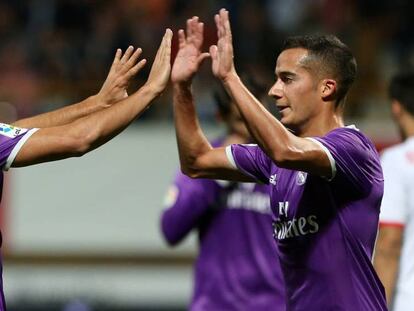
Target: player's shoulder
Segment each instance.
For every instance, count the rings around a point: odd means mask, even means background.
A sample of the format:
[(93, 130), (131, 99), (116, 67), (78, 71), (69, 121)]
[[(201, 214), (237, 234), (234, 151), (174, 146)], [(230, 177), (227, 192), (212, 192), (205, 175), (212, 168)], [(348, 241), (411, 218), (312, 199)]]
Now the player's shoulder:
[(331, 131), (324, 136), (324, 138), (334, 142), (338, 145), (342, 146), (344, 148), (350, 148), (358, 150), (364, 153), (368, 151), (378, 156), (375, 146), (371, 139), (361, 131), (354, 125), (351, 125), (343, 127), (337, 128)]
[(334, 129), (328, 133), (325, 137), (337, 137), (341, 139), (342, 140), (346, 139), (347, 140), (356, 141), (358, 140), (364, 143), (367, 143), (372, 144), (371, 140), (359, 129), (354, 125), (348, 125), (350, 126), (341, 127)]

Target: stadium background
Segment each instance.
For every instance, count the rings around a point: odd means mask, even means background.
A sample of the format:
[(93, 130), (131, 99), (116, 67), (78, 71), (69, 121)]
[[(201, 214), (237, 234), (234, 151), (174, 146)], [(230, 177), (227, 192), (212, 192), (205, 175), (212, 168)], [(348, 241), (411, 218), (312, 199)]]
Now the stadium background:
[[(409, 0), (254, 0), (237, 1), (131, 0), (103, 1), (81, 0), (26, 0), (10, 1), (0, 0), (0, 115), (3, 123), (74, 103), (98, 91), (118, 46), (124, 49), (130, 44), (143, 48), (145, 57), (151, 62), (164, 30), (168, 26), (175, 31), (184, 26), (186, 18), (197, 15), (205, 22), (205, 49), (216, 40), (213, 16), (221, 6), (229, 8), (231, 16), (237, 69), (250, 74), (267, 86), (271, 86), (277, 51), (286, 35), (325, 32), (335, 34), (348, 44), (355, 53), (359, 67), (358, 80), (351, 91), (346, 108), (347, 123), (354, 123), (368, 134), (380, 148), (398, 141), (398, 133), (391, 120), (387, 96), (387, 84), (391, 75), (401, 68), (414, 65), (414, 40), (412, 34), (413, 6)], [(69, 310), (68, 303), (82, 311), (82, 302), (92, 310), (184, 310), (191, 293), (191, 264), (196, 252), (196, 236), (174, 251), (166, 247), (159, 233), (159, 216), (163, 208), (163, 196), (178, 164), (171, 110), (170, 88), (150, 109), (125, 132), (101, 149), (81, 158), (20, 169), (14, 169), (6, 174), (6, 187), (2, 203), (1, 224), (4, 240), (3, 246), (5, 291), (10, 310)], [(195, 80), (195, 91), (200, 116), (209, 135), (213, 137), (222, 130), (215, 122), (215, 109), (210, 91), (214, 81), (207, 63)], [(132, 92), (145, 81), (150, 65), (131, 84)]]

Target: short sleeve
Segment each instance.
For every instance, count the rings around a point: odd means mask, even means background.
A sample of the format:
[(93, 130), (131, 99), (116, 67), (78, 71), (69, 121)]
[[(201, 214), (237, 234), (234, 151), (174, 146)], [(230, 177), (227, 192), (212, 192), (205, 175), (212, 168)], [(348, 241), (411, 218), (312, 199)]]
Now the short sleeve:
[(400, 225), (404, 225), (408, 216), (407, 206), (408, 207), (406, 187), (404, 181), (404, 169), (403, 165), (404, 161), (393, 151), (386, 151), (381, 158), (384, 176), (384, 194), (381, 206), (380, 221), (383, 224)]
[(324, 145), (333, 160), (333, 171), (336, 171), (336, 175), (333, 177), (333, 181), (340, 181), (345, 183), (363, 194), (367, 193), (371, 190), (374, 183), (383, 183), (383, 177), (378, 153), (375, 148), (368, 138), (355, 129), (347, 128), (342, 128), (333, 131), (323, 137), (319, 137), (313, 138)]
[(252, 177), (261, 183), (268, 184), (271, 170), (271, 166), (272, 162), (270, 158), (266, 155), (258, 145), (254, 144), (237, 144), (226, 147), (226, 153), (229, 160), (237, 169), (248, 176)]
[(11, 166), (14, 160), (21, 148), (33, 133), (37, 131), (37, 129), (26, 129), (17, 127), (2, 123), (0, 123), (0, 168), (7, 171)]

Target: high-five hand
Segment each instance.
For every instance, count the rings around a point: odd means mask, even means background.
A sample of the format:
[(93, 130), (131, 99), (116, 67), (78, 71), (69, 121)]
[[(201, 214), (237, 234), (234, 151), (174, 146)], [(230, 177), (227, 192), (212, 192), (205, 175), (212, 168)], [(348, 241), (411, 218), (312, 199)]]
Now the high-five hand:
[(186, 34), (181, 28), (178, 32), (179, 46), (179, 50), (173, 65), (171, 79), (173, 83), (189, 83), (201, 64), (203, 60), (209, 57), (209, 53), (202, 53), (201, 50), (203, 42), (203, 36), (204, 24), (200, 22), (198, 17), (194, 17), (187, 20)]
[(171, 30), (167, 29), (165, 33), (153, 63), (146, 85), (147, 86), (158, 94), (162, 92), (166, 87), (168, 83), (170, 77), (171, 69), (171, 43), (173, 34)]
[(226, 80), (230, 74), (236, 74), (233, 58), (234, 56), (233, 52), (232, 37), (229, 19), (229, 12), (225, 9), (221, 9), (219, 13), (215, 15), (215, 21), (217, 29), (218, 40), (217, 45), (212, 45), (210, 48), (210, 53), (212, 60), (212, 70), (214, 75), (218, 78), (222, 80)]
[(123, 55), (121, 49), (117, 49), (113, 62), (107, 77), (101, 89), (97, 95), (105, 106), (109, 106), (123, 99), (128, 96), (127, 92), (127, 88), (130, 81), (143, 67), (146, 62), (145, 58), (137, 63), (138, 60), (142, 52), (141, 48), (136, 49), (134, 53), (134, 47), (129, 46)]

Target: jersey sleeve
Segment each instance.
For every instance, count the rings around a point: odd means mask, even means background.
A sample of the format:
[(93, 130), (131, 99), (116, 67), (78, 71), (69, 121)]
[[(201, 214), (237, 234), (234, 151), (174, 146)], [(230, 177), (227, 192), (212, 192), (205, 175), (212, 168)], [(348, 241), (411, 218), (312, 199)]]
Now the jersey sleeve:
[(270, 158), (266, 155), (258, 145), (254, 144), (234, 144), (226, 147), (226, 153), (229, 160), (232, 165), (237, 169), (243, 173), (255, 179), (261, 183), (268, 184), (271, 170), (271, 166), (272, 162)]
[(216, 200), (218, 185), (215, 181), (203, 179), (192, 179), (181, 173), (178, 173), (173, 184), (168, 189), (164, 204), (166, 208), (163, 212), (161, 218), (161, 230), (164, 237), (170, 245), (174, 245), (181, 241), (193, 228), (197, 227), (200, 222), (202, 217), (206, 214), (212, 204)]
[(403, 159), (399, 158), (397, 153), (385, 151), (381, 158), (384, 176), (384, 194), (381, 206), (380, 219), (380, 223), (383, 225), (390, 225), (403, 226), (406, 222), (408, 215), (407, 206), (408, 208), (407, 195), (408, 191), (404, 181), (404, 175)]
[(4, 123), (0, 123), (0, 163), (1, 169), (7, 171), (11, 166), (14, 160), (21, 148), (24, 144), (37, 129), (26, 129), (12, 126)]
[(351, 188), (362, 194), (366, 194), (371, 190), (374, 183), (383, 183), (383, 176), (378, 153), (372, 143), (361, 133), (357, 129), (344, 128), (333, 131), (326, 136), (313, 138), (317, 142), (321, 143), (331, 162), (332, 172), (331, 180), (336, 184), (341, 185), (345, 184)]

